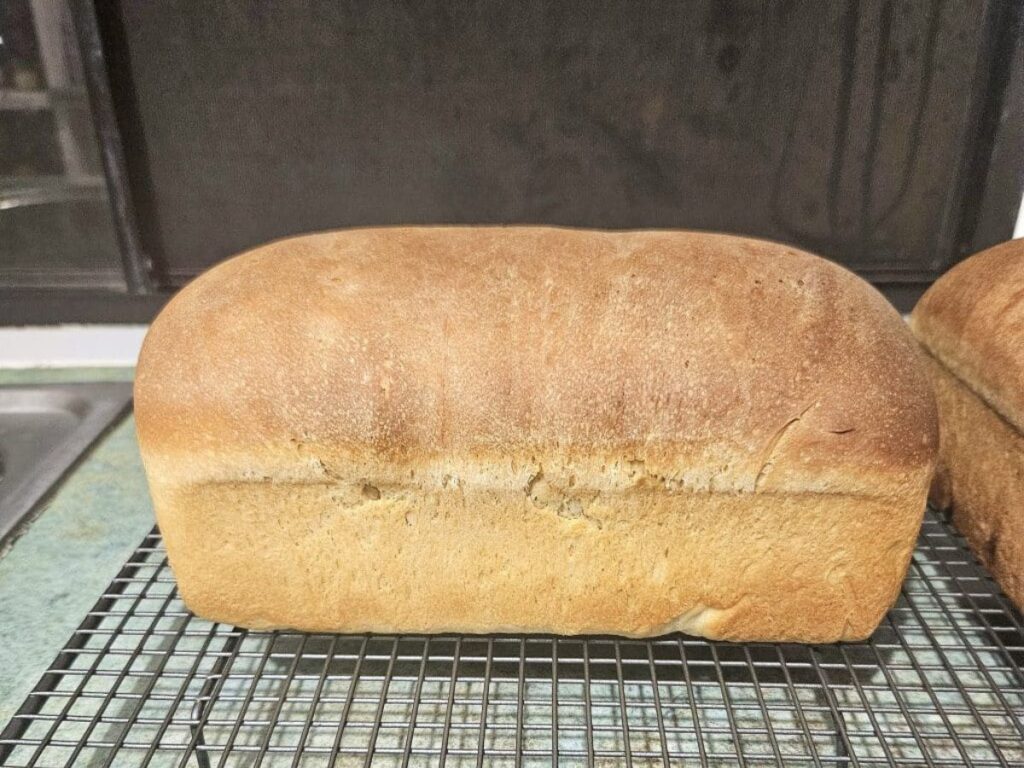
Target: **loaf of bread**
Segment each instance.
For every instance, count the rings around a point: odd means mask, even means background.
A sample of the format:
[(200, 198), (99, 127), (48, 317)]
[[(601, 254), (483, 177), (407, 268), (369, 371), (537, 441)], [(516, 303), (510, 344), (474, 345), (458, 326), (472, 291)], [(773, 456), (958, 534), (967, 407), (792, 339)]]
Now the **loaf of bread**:
[(928, 354), (938, 403), (941, 429), (940, 465), (932, 500), (939, 506), (952, 506), (953, 520), (979, 558), (1018, 607), (1024, 610), (1024, 239), (991, 248), (960, 263), (936, 282), (922, 298), (912, 314), (912, 328)]
[(855, 639), (869, 635), (896, 598), (919, 530), (937, 446), (935, 405), (918, 347), (899, 315), (866, 282), (827, 261), (785, 246), (735, 237), (683, 232), (603, 232), (546, 228), (435, 228), (354, 229), (272, 243), (218, 265), (179, 293), (151, 326), (139, 362), (134, 396), (139, 439), (159, 523), (184, 601), (198, 615), (243, 626), (350, 632), (513, 632), (650, 636), (679, 630), (714, 638), (808, 641)]

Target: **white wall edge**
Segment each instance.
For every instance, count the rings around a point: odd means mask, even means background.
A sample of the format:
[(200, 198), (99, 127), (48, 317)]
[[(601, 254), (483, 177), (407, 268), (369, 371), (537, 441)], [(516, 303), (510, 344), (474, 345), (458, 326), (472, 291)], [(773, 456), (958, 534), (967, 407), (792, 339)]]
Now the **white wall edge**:
[(135, 366), (147, 327), (145, 325), (65, 325), (53, 327), (30, 327), (0, 328), (0, 368), (104, 367)]

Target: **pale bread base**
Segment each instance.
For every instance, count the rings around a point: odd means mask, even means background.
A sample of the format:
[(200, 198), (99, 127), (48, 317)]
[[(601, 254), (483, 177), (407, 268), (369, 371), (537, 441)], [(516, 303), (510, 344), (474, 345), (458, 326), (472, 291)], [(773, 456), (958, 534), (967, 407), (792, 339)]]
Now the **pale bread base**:
[(202, 617), (247, 627), (347, 632), (611, 634), (640, 637), (677, 631), (723, 639), (819, 642), (863, 639), (871, 633), (897, 598), (922, 517), (906, 510), (924, 508), (924, 488), (916, 499), (814, 494), (693, 493), (646, 489), (598, 495), (581, 508), (545, 504), (534, 495), (507, 489), (451, 488), (429, 493), (373, 488), (354, 501), (350, 482), (283, 483), (266, 481), (152, 485), (172, 566), (186, 604)]

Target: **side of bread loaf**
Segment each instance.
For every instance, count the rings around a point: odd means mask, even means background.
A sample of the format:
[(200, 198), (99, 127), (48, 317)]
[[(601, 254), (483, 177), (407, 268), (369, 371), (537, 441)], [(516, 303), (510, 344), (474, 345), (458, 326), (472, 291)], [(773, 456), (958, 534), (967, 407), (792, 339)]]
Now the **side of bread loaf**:
[(966, 259), (944, 275), (922, 296), (912, 315), (911, 322), (914, 333), (931, 355), (1019, 431), (1024, 431), (1024, 240), (1015, 240), (999, 245)]
[(971, 548), (1017, 606), (1024, 608), (1024, 436), (1004, 420), (975, 393), (938, 362), (931, 360), (929, 365), (933, 378), (941, 421), (940, 440), (942, 463), (941, 477), (937, 478), (945, 497), (934, 497), (936, 504), (952, 506), (954, 524), (967, 540)]
[(1024, 370), (1024, 241), (1011, 241), (971, 257), (942, 277), (922, 298), (912, 315), (912, 328), (929, 355), (929, 369), (934, 384), (941, 423), (939, 470), (932, 491), (933, 504), (953, 509), (953, 520), (976, 554), (1019, 608), (1024, 609)]
[(135, 418), (160, 526), (185, 600), (200, 615), (248, 626), (348, 631), (510, 631), (650, 635), (678, 629), (712, 637), (817, 641), (865, 637), (894, 600), (909, 560), (933, 467), (936, 436), (934, 405), (916, 346), (896, 312), (862, 280), (822, 259), (779, 245), (726, 236), (675, 232), (617, 233), (536, 228), (398, 228), (327, 233), (274, 243), (220, 265), (178, 294), (152, 326), (139, 361)]

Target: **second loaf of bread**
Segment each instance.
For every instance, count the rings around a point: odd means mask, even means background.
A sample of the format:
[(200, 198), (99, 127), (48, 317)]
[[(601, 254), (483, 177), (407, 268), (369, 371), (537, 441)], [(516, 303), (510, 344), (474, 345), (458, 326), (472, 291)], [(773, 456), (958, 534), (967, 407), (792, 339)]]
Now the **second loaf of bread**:
[(1024, 239), (995, 246), (965, 260), (941, 277), (922, 297), (914, 311), (911, 325), (927, 354), (935, 388), (941, 427), (939, 457), (941, 469), (934, 490), (936, 505), (952, 507), (952, 519), (973, 550), (1015, 604), (1024, 611)]
[(864, 638), (898, 595), (921, 519), (936, 448), (935, 404), (914, 343), (897, 313), (865, 282), (827, 261), (783, 246), (741, 238), (682, 232), (604, 232), (535, 228), (395, 228), (324, 233), (273, 243), (219, 265), (182, 291), (153, 323), (140, 358), (135, 391), (138, 434), (157, 515), (184, 601), (201, 616), (245, 626), (341, 631), (610, 633), (642, 637), (677, 630), (718, 638), (813, 641)]

